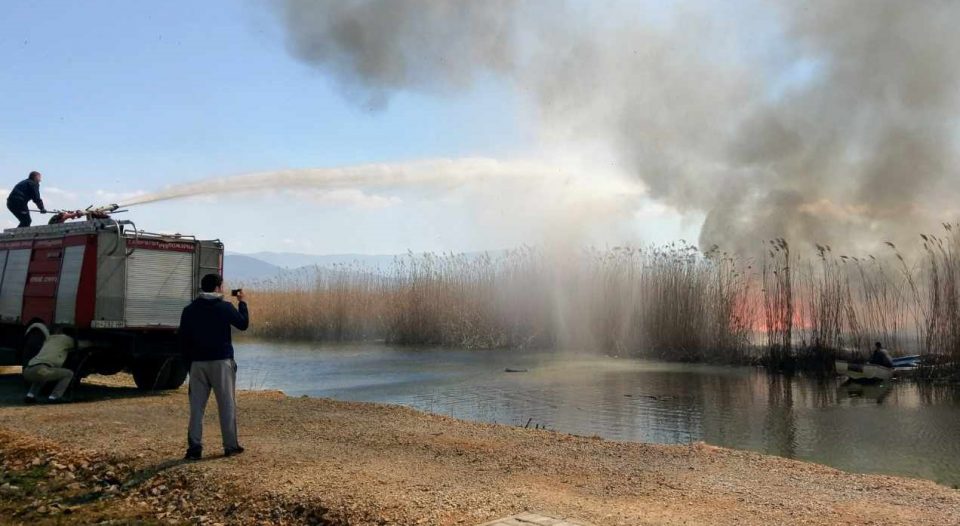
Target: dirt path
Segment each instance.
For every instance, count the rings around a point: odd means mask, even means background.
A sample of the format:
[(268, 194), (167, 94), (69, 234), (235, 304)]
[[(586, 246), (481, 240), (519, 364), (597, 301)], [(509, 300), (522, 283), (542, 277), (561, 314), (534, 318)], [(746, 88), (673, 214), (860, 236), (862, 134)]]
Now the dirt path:
[[(156, 511), (171, 521), (245, 523), (264, 522), (298, 524), (322, 520), (335, 524), (476, 524), (529, 509), (597, 524), (960, 524), (960, 492), (931, 482), (892, 477), (849, 474), (818, 465), (703, 445), (667, 446), (614, 442), (544, 431), (465, 422), (394, 406), (287, 397), (277, 392), (242, 392), (239, 397), (241, 442), (249, 451), (238, 457), (182, 464), (187, 414), (185, 391), (144, 397), (125, 387), (82, 386), (77, 403), (52, 406), (20, 406), (19, 377), (0, 374), (0, 450), (5, 455), (47, 455), (62, 465), (71, 454), (107, 459), (114, 472), (115, 497)], [(205, 440), (207, 454), (220, 454), (215, 405), (211, 404)]]

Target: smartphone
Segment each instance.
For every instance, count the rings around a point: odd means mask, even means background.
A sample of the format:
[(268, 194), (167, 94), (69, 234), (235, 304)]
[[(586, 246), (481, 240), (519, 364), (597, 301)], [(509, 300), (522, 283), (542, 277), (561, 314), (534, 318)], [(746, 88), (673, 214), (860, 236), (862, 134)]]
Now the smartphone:
[(242, 287), (241, 289), (232, 289), (231, 292), (231, 296), (237, 297), (236, 296), (242, 291)]

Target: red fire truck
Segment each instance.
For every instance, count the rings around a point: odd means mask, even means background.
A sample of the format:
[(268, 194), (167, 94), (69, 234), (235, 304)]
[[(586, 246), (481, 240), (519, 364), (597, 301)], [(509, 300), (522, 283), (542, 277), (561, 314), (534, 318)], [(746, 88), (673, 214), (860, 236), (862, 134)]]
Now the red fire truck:
[(38, 351), (51, 331), (59, 327), (72, 328), (78, 338), (91, 341), (93, 346), (75, 366), (77, 379), (92, 373), (111, 374), (126, 370), (132, 373), (137, 386), (143, 389), (175, 389), (183, 383), (188, 371), (178, 357), (176, 334), (182, 309), (196, 296), (202, 276), (212, 272), (222, 273), (223, 245), (219, 240), (198, 240), (191, 236), (154, 234), (138, 230), (132, 221), (115, 220), (102, 210), (116, 210), (116, 205), (86, 215), (87, 220), (5, 230), (0, 235), (0, 365), (25, 365)]

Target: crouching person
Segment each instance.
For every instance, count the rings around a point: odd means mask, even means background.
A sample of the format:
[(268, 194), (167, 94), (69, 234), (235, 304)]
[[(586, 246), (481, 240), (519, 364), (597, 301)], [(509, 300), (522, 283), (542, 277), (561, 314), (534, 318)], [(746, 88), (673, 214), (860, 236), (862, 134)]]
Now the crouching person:
[(69, 368), (65, 367), (68, 358), (81, 348), (86, 348), (90, 346), (89, 342), (76, 340), (72, 335), (66, 333), (64, 329), (56, 329), (45, 341), (37, 355), (29, 361), (27, 366), (23, 370), (23, 378), (31, 384), (29, 390), (24, 399), (25, 404), (35, 403), (40, 392), (47, 383), (57, 382), (47, 400), (52, 403), (62, 402), (74, 376), (74, 372)]
[(232, 346), (231, 326), (244, 331), (249, 325), (248, 311), (242, 290), (237, 293), (238, 309), (222, 297), (222, 277), (216, 274), (208, 274), (201, 279), (201, 295), (183, 310), (179, 330), (181, 350), (185, 363), (189, 364), (189, 394), (190, 414), (188, 430), (188, 448), (184, 459), (196, 460), (202, 457), (202, 444), (203, 418), (210, 392), (213, 390), (217, 403), (224, 450), (226, 457), (241, 453), (245, 450), (238, 443), (236, 415), (235, 387), (237, 366), (234, 360), (234, 350)]

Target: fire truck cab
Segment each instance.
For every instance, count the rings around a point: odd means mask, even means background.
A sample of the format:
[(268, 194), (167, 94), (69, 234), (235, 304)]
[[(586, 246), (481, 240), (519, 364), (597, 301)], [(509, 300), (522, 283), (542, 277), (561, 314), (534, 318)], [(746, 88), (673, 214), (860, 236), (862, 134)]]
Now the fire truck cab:
[(92, 342), (93, 347), (80, 353), (80, 362), (73, 365), (77, 380), (89, 374), (113, 374), (125, 370), (131, 372), (140, 389), (175, 389), (183, 383), (188, 371), (179, 358), (176, 334), (182, 309), (197, 296), (201, 277), (211, 272), (222, 273), (223, 245), (219, 240), (198, 240), (191, 236), (154, 234), (138, 230), (131, 221), (119, 221), (107, 218), (4, 230), (0, 235), (0, 365), (25, 365), (39, 350), (48, 335), (57, 328), (70, 328), (77, 338)]

